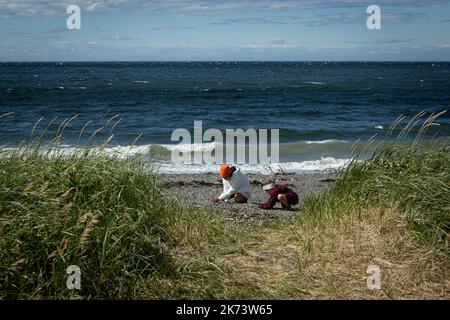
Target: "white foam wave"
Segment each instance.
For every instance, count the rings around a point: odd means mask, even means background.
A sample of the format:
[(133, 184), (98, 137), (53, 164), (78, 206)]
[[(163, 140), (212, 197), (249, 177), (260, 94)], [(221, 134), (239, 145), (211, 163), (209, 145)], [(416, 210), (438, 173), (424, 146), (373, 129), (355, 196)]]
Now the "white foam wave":
[[(238, 165), (244, 173), (262, 174), (267, 175), (278, 173), (291, 173), (314, 172), (318, 172), (332, 170), (338, 170), (343, 168), (350, 163), (351, 159), (337, 159), (333, 157), (326, 157), (319, 160), (314, 160), (298, 162), (275, 163), (266, 165), (262, 164), (248, 164)], [(213, 173), (217, 173), (218, 169), (218, 165), (202, 164), (177, 164), (170, 162), (161, 162), (154, 165), (157, 172), (164, 174), (192, 174)]]
[(301, 82), (305, 84), (319, 85), (323, 85), (325, 84), (324, 82), (310, 81), (308, 82)]
[[(142, 146), (126, 146), (104, 147), (93, 147), (88, 150), (93, 154), (98, 154), (107, 156), (116, 157), (122, 159), (126, 159), (135, 155), (140, 155), (147, 154), (150, 149), (150, 145), (146, 145)], [(63, 156), (70, 156), (80, 154), (88, 149), (81, 147), (74, 147), (61, 145), (56, 148), (41, 149), (45, 154), (50, 157)], [(18, 150), (17, 148), (0, 148), (4, 151), (14, 152)]]
[[(246, 173), (264, 174), (285, 173), (316, 172), (331, 170), (338, 170), (346, 166), (352, 160), (347, 158), (343, 159), (337, 159), (333, 157), (321, 157), (320, 159), (297, 162), (289, 162), (266, 164), (249, 164), (237, 165)], [(216, 173), (218, 169), (218, 164), (184, 164), (174, 163), (168, 160), (151, 162), (152, 166), (160, 173), (167, 174), (189, 174)], [(123, 159), (138, 155), (151, 155), (153, 144), (138, 146), (121, 146), (98, 148), (90, 148), (91, 152)], [(70, 156), (80, 154), (80, 152), (86, 148), (82, 148), (67, 146), (60, 146), (59, 148), (49, 149), (45, 152), (48, 157), (63, 156)], [(193, 151), (189, 148), (193, 147), (195, 151), (204, 151), (205, 149), (212, 150), (215, 146), (214, 142), (205, 144), (191, 145), (158, 145), (166, 148), (169, 150), (179, 150), (180, 152)], [(17, 148), (7, 148), (3, 147), (2, 151), (17, 151)]]
[[(103, 150), (106, 154), (116, 156), (120, 158), (126, 158), (132, 156), (139, 155), (152, 154), (152, 147), (158, 147), (163, 148), (168, 150), (166, 151), (178, 151), (183, 153), (188, 152), (194, 152), (213, 151), (216, 145), (213, 141), (212, 143), (190, 144), (151, 144), (135, 146), (118, 146), (103, 148)], [(81, 149), (70, 147), (66, 147), (68, 148), (63, 148), (69, 153), (74, 152)], [(95, 150), (100, 150), (97, 148), (92, 148)]]
[(343, 140), (331, 139), (327, 139), (325, 140), (309, 141), (305, 141), (306, 144), (323, 144), (339, 142), (345, 143), (349, 141)]
[(190, 144), (166, 144), (158, 145), (165, 148), (171, 151), (188, 152), (213, 151), (216, 146), (216, 142), (212, 142), (210, 143)]
[[(210, 143), (189, 144), (191, 143), (181, 144), (183, 143), (175, 144), (155, 144), (137, 145), (129, 146), (131, 145), (120, 146), (122, 145), (103, 147), (92, 147), (89, 149), (93, 152), (100, 152), (104, 154), (125, 159), (126, 158), (138, 155), (147, 155), (151, 156), (154, 152), (160, 154), (162, 148), (169, 152), (177, 151), (182, 153), (195, 152), (212, 152), (214, 149), (224, 145), (214, 142), (208, 142)], [(51, 148), (47, 151), (49, 155), (56, 155), (58, 154), (66, 156), (78, 153), (86, 148), (82, 147), (77, 147), (70, 145), (62, 144), (55, 148)], [(328, 140), (306, 141), (299, 141), (300, 143), (304, 143), (308, 145), (322, 145), (336, 143), (346, 143), (349, 141), (332, 139), (326, 139)], [(16, 148), (6, 148), (4, 147), (1, 149), (11, 151), (16, 150)]]
[[(166, 151), (193, 152), (213, 151), (216, 146), (215, 141), (210, 143), (192, 144), (154, 144), (126, 146), (100, 147), (93, 147), (89, 149), (93, 152), (100, 152), (109, 156), (113, 156), (125, 159), (132, 156), (139, 155), (152, 154), (152, 147), (160, 147), (168, 150)], [(54, 156), (58, 155), (67, 156), (74, 155), (86, 149), (82, 147), (74, 147), (70, 145), (62, 144), (55, 148), (49, 148), (46, 153), (50, 156)], [(12, 152), (17, 150), (17, 148), (4, 147), (0, 147), (2, 150)]]

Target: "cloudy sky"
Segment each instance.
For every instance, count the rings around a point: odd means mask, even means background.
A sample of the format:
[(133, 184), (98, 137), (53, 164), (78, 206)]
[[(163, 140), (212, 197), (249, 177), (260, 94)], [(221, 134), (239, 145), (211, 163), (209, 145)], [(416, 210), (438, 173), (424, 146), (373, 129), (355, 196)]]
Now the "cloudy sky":
[[(375, 0), (370, 2), (358, 0), (244, 0), (240, 1), (210, 0), (74, 0), (70, 1), (34, 0), (0, 0), (0, 61), (57, 61), (188, 60), (395, 60), (415, 61), (422, 60), (450, 60), (450, 0)], [(382, 30), (369, 30), (366, 26), (367, 8), (371, 3), (381, 7)], [(66, 9), (69, 4), (77, 4), (81, 9), (81, 30), (68, 30), (66, 26), (67, 14)]]

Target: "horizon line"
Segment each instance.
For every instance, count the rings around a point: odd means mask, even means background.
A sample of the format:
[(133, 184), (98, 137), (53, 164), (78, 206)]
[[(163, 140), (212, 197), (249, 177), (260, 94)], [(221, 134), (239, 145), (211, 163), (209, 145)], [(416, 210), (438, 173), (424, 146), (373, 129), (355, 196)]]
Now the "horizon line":
[(0, 61), (0, 63), (131, 63), (137, 62), (142, 63), (193, 63), (216, 62), (250, 62), (267, 63), (271, 62), (284, 63), (303, 63), (338, 62), (346, 62), (369, 63), (432, 63), (436, 62), (445, 63), (450, 63), (450, 60), (3, 60), (5, 61)]

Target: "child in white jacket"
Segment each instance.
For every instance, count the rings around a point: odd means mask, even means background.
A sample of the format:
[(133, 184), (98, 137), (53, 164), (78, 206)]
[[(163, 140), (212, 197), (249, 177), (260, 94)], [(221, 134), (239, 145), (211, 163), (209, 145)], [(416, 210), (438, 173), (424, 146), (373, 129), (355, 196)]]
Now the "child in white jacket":
[(246, 176), (242, 173), (240, 169), (232, 167), (225, 164), (220, 167), (220, 174), (222, 178), (223, 184), (223, 192), (218, 196), (213, 199), (213, 202), (226, 201), (233, 198), (236, 203), (245, 203), (249, 200), (251, 192), (250, 184)]

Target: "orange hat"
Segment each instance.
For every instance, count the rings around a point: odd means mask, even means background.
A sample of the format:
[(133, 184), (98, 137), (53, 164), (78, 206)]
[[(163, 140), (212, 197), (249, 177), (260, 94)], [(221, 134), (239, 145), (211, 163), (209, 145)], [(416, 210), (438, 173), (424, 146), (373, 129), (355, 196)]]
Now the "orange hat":
[(232, 168), (226, 164), (224, 164), (220, 166), (220, 176), (222, 177), (226, 177), (230, 176), (233, 172)]

